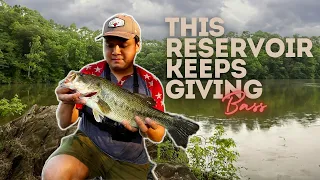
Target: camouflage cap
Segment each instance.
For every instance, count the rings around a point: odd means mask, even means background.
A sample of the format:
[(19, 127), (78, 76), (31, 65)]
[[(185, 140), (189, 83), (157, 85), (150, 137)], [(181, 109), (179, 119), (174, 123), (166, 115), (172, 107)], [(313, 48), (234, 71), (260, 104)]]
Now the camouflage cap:
[(126, 39), (130, 39), (136, 37), (134, 36), (138, 36), (140, 40), (141, 39), (140, 36), (141, 36), (140, 27), (139, 25), (133, 17), (129, 15), (125, 14), (116, 14), (114, 15), (105, 21), (104, 26), (103, 24), (102, 34), (96, 37), (96, 40), (98, 40), (102, 37), (111, 36), (116, 36), (121, 37)]

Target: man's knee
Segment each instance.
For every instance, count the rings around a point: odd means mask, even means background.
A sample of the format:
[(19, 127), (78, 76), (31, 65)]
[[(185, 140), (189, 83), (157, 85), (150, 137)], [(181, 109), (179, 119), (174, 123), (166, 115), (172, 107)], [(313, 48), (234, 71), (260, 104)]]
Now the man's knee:
[(44, 180), (59, 179), (63, 180), (74, 179), (85, 179), (88, 175), (88, 168), (80, 161), (74, 157), (69, 155), (58, 155), (51, 158), (51, 159), (47, 161), (42, 171), (42, 179)]

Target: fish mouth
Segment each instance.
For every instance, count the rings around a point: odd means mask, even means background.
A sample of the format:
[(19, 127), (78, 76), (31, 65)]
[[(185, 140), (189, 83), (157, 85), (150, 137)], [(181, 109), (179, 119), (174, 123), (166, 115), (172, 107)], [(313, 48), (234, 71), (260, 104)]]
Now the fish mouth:
[(96, 94), (98, 93), (96, 92), (90, 92), (82, 94), (84, 97), (91, 97), (95, 95)]

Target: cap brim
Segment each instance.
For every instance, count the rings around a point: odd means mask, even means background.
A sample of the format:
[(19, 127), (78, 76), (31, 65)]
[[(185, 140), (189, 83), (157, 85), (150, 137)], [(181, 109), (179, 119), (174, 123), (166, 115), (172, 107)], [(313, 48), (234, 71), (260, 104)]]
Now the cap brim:
[(95, 37), (95, 41), (97, 41), (102, 40), (100, 39), (104, 36), (101, 34), (99, 36)]
[(109, 31), (111, 32), (107, 32), (102, 35), (102, 34), (96, 37), (96, 38), (94, 39), (99, 40), (103, 37), (111, 36), (115, 36), (127, 39), (130, 39), (135, 37), (135, 35), (127, 32), (113, 31)]

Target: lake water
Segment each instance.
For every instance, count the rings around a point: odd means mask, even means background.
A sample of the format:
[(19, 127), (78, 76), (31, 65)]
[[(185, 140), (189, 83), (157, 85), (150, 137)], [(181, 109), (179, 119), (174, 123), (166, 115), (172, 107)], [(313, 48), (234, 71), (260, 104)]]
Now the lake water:
[[(263, 86), (263, 94), (259, 99), (250, 101), (247, 103), (262, 102), (268, 106), (264, 113), (240, 112), (228, 117), (224, 113), (227, 104), (212, 98), (203, 99), (197, 94), (198, 99), (191, 100), (183, 99), (173, 100), (167, 97), (165, 99), (166, 110), (172, 112), (184, 115), (197, 121), (201, 124), (201, 130), (199, 134), (206, 136), (212, 135), (215, 125), (220, 124), (224, 126), (226, 130), (226, 137), (230, 137), (234, 139), (237, 145), (237, 150), (241, 154), (236, 166), (241, 167), (241, 174), (244, 179), (281, 179), (285, 180), (290, 179), (320, 179), (320, 84), (320, 80), (270, 80), (266, 81), (261, 81)], [(0, 90), (0, 97), (11, 98), (16, 94), (30, 107), (34, 104), (45, 105), (49, 105), (58, 104), (54, 93), (55, 85), (41, 85), (1, 85)], [(7, 117), (0, 119), (0, 124), (4, 124), (15, 117)], [(212, 91), (210, 91), (208, 97), (212, 97)]]

